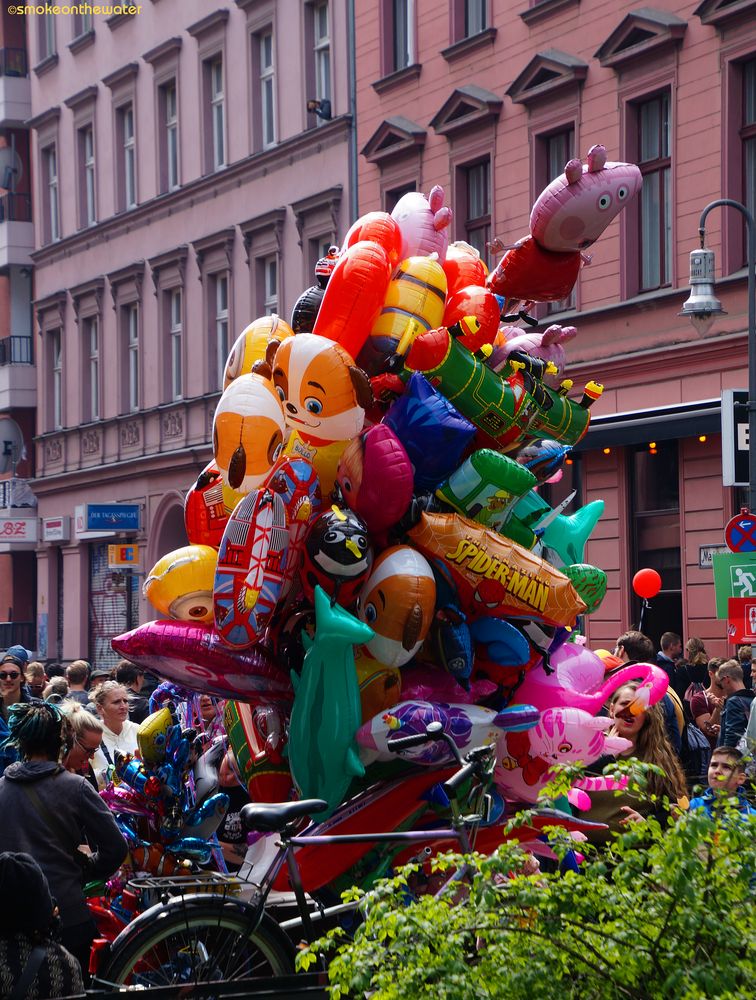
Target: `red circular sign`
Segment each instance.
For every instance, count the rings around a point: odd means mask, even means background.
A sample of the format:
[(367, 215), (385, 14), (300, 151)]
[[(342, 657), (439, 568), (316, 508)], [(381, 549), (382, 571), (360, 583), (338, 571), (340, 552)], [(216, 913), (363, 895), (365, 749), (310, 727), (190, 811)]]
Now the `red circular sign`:
[(748, 552), (756, 552), (756, 516), (745, 509), (729, 521), (725, 529), (725, 541), (730, 551), (735, 553)]

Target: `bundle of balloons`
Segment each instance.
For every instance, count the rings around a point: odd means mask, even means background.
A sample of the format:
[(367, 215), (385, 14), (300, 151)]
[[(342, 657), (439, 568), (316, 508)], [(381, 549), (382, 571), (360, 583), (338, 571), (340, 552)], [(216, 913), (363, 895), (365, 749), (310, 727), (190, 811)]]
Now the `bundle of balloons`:
[(225, 749), (222, 740), (200, 757), (196, 730), (182, 726), (175, 703), (169, 701), (139, 724), (137, 735), (137, 753), (123, 755), (116, 750), (112, 780), (100, 794), (116, 816), (116, 821), (129, 846), (129, 863), (132, 868), (158, 875), (170, 875), (183, 870), (193, 862), (205, 864), (211, 859), (212, 848), (209, 842), (222, 822), (228, 810), (230, 796), (218, 791), (218, 768)]
[[(589, 247), (641, 187), (640, 171), (632, 164), (607, 162), (604, 147), (596, 146), (544, 189), (532, 209), (529, 235), (508, 250), (491, 274), (472, 246), (447, 240), (451, 214), (441, 189), (404, 195), (391, 213), (371, 212), (354, 222), (341, 245), (317, 263), (316, 284), (302, 293), (288, 323), (276, 316), (260, 317), (243, 330), (230, 351), (213, 428), (214, 457), (185, 496), (187, 545), (162, 557), (146, 578), (144, 593), (163, 617), (112, 640), (115, 651), (190, 692), (202, 691), (228, 699), (225, 723), (251, 797), (258, 801), (285, 800), (293, 795), (324, 798), (331, 813), (392, 754), (391, 737), (423, 731), (428, 722), (439, 721), (461, 749), (486, 741), (498, 743), (497, 785), (504, 799), (534, 802), (554, 763), (579, 760), (588, 763), (627, 744), (604, 733), (611, 723), (597, 714), (611, 692), (630, 679), (639, 680), (638, 706), (658, 701), (666, 688), (666, 675), (648, 663), (607, 674), (602, 659), (572, 640), (578, 619), (596, 610), (607, 591), (603, 570), (583, 562), (583, 548), (604, 508), (599, 500), (569, 516), (549, 506), (538, 492), (585, 433), (601, 386), (592, 381), (574, 398), (563, 346), (577, 331), (554, 325), (540, 333), (508, 322), (514, 309), (527, 327), (530, 304), (566, 298)], [(414, 768), (446, 766), (451, 755), (442, 741), (417, 747), (402, 758)], [(598, 779), (572, 791), (580, 804)]]

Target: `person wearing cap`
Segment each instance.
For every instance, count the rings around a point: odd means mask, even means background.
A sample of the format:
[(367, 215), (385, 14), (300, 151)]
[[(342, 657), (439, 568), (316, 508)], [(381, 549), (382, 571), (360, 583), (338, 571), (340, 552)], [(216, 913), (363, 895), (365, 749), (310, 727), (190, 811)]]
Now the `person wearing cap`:
[[(61, 940), (86, 970), (92, 940), (96, 929), (85, 899), (82, 887), (86, 881), (109, 878), (126, 857), (127, 845), (106, 805), (85, 778), (67, 771), (59, 761), (68, 754), (72, 737), (59, 706), (36, 702), (11, 706), (9, 722), (11, 739), (20, 752), (21, 760), (9, 766), (0, 781), (0, 816), (12, 817), (12, 821), (0, 822), (0, 851), (20, 851), (30, 854), (43, 869), (60, 910)], [(85, 854), (79, 847), (84, 844), (88, 850)]]
[(48, 882), (38, 863), (27, 853), (2, 852), (0, 856), (0, 1000), (12, 998), (55, 998), (81, 994), (85, 990), (80, 964), (73, 955), (54, 939), (59, 921), (57, 906), (51, 895)]
[(28, 661), (28, 651), (22, 646), (16, 645), (8, 648), (0, 661), (0, 776), (4, 773), (5, 768), (18, 758), (15, 748), (9, 744), (8, 713), (12, 705), (33, 701), (32, 696), (25, 685), (24, 670)]
[(89, 686), (88, 690), (89, 700), (85, 706), (88, 711), (95, 715), (98, 714), (97, 707), (94, 698), (96, 691), (100, 687), (107, 681), (112, 679), (112, 669), (99, 668), (94, 670), (90, 673), (89, 680)]

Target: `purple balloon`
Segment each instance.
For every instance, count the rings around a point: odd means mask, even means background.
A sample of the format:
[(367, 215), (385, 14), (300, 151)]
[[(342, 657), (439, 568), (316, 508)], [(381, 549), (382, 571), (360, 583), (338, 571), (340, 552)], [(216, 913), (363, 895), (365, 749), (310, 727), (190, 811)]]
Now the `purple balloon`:
[(259, 646), (243, 650), (230, 649), (212, 627), (206, 624), (173, 620), (159, 620), (146, 623), (131, 631), (111, 640), (112, 648), (123, 657), (166, 680), (193, 691), (246, 702), (291, 702), (294, 694), (289, 677), (270, 652)]

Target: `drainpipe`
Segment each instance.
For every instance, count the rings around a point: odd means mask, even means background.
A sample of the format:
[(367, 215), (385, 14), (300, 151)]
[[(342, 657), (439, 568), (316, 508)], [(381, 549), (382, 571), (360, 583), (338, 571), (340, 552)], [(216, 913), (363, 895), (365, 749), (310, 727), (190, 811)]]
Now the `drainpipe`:
[(358, 165), (357, 130), (356, 73), (356, 40), (355, 17), (355, 0), (347, 0), (348, 67), (349, 112), (351, 119), (349, 138), (349, 173), (350, 195), (349, 202), (350, 218), (347, 224), (347, 229), (358, 217)]

